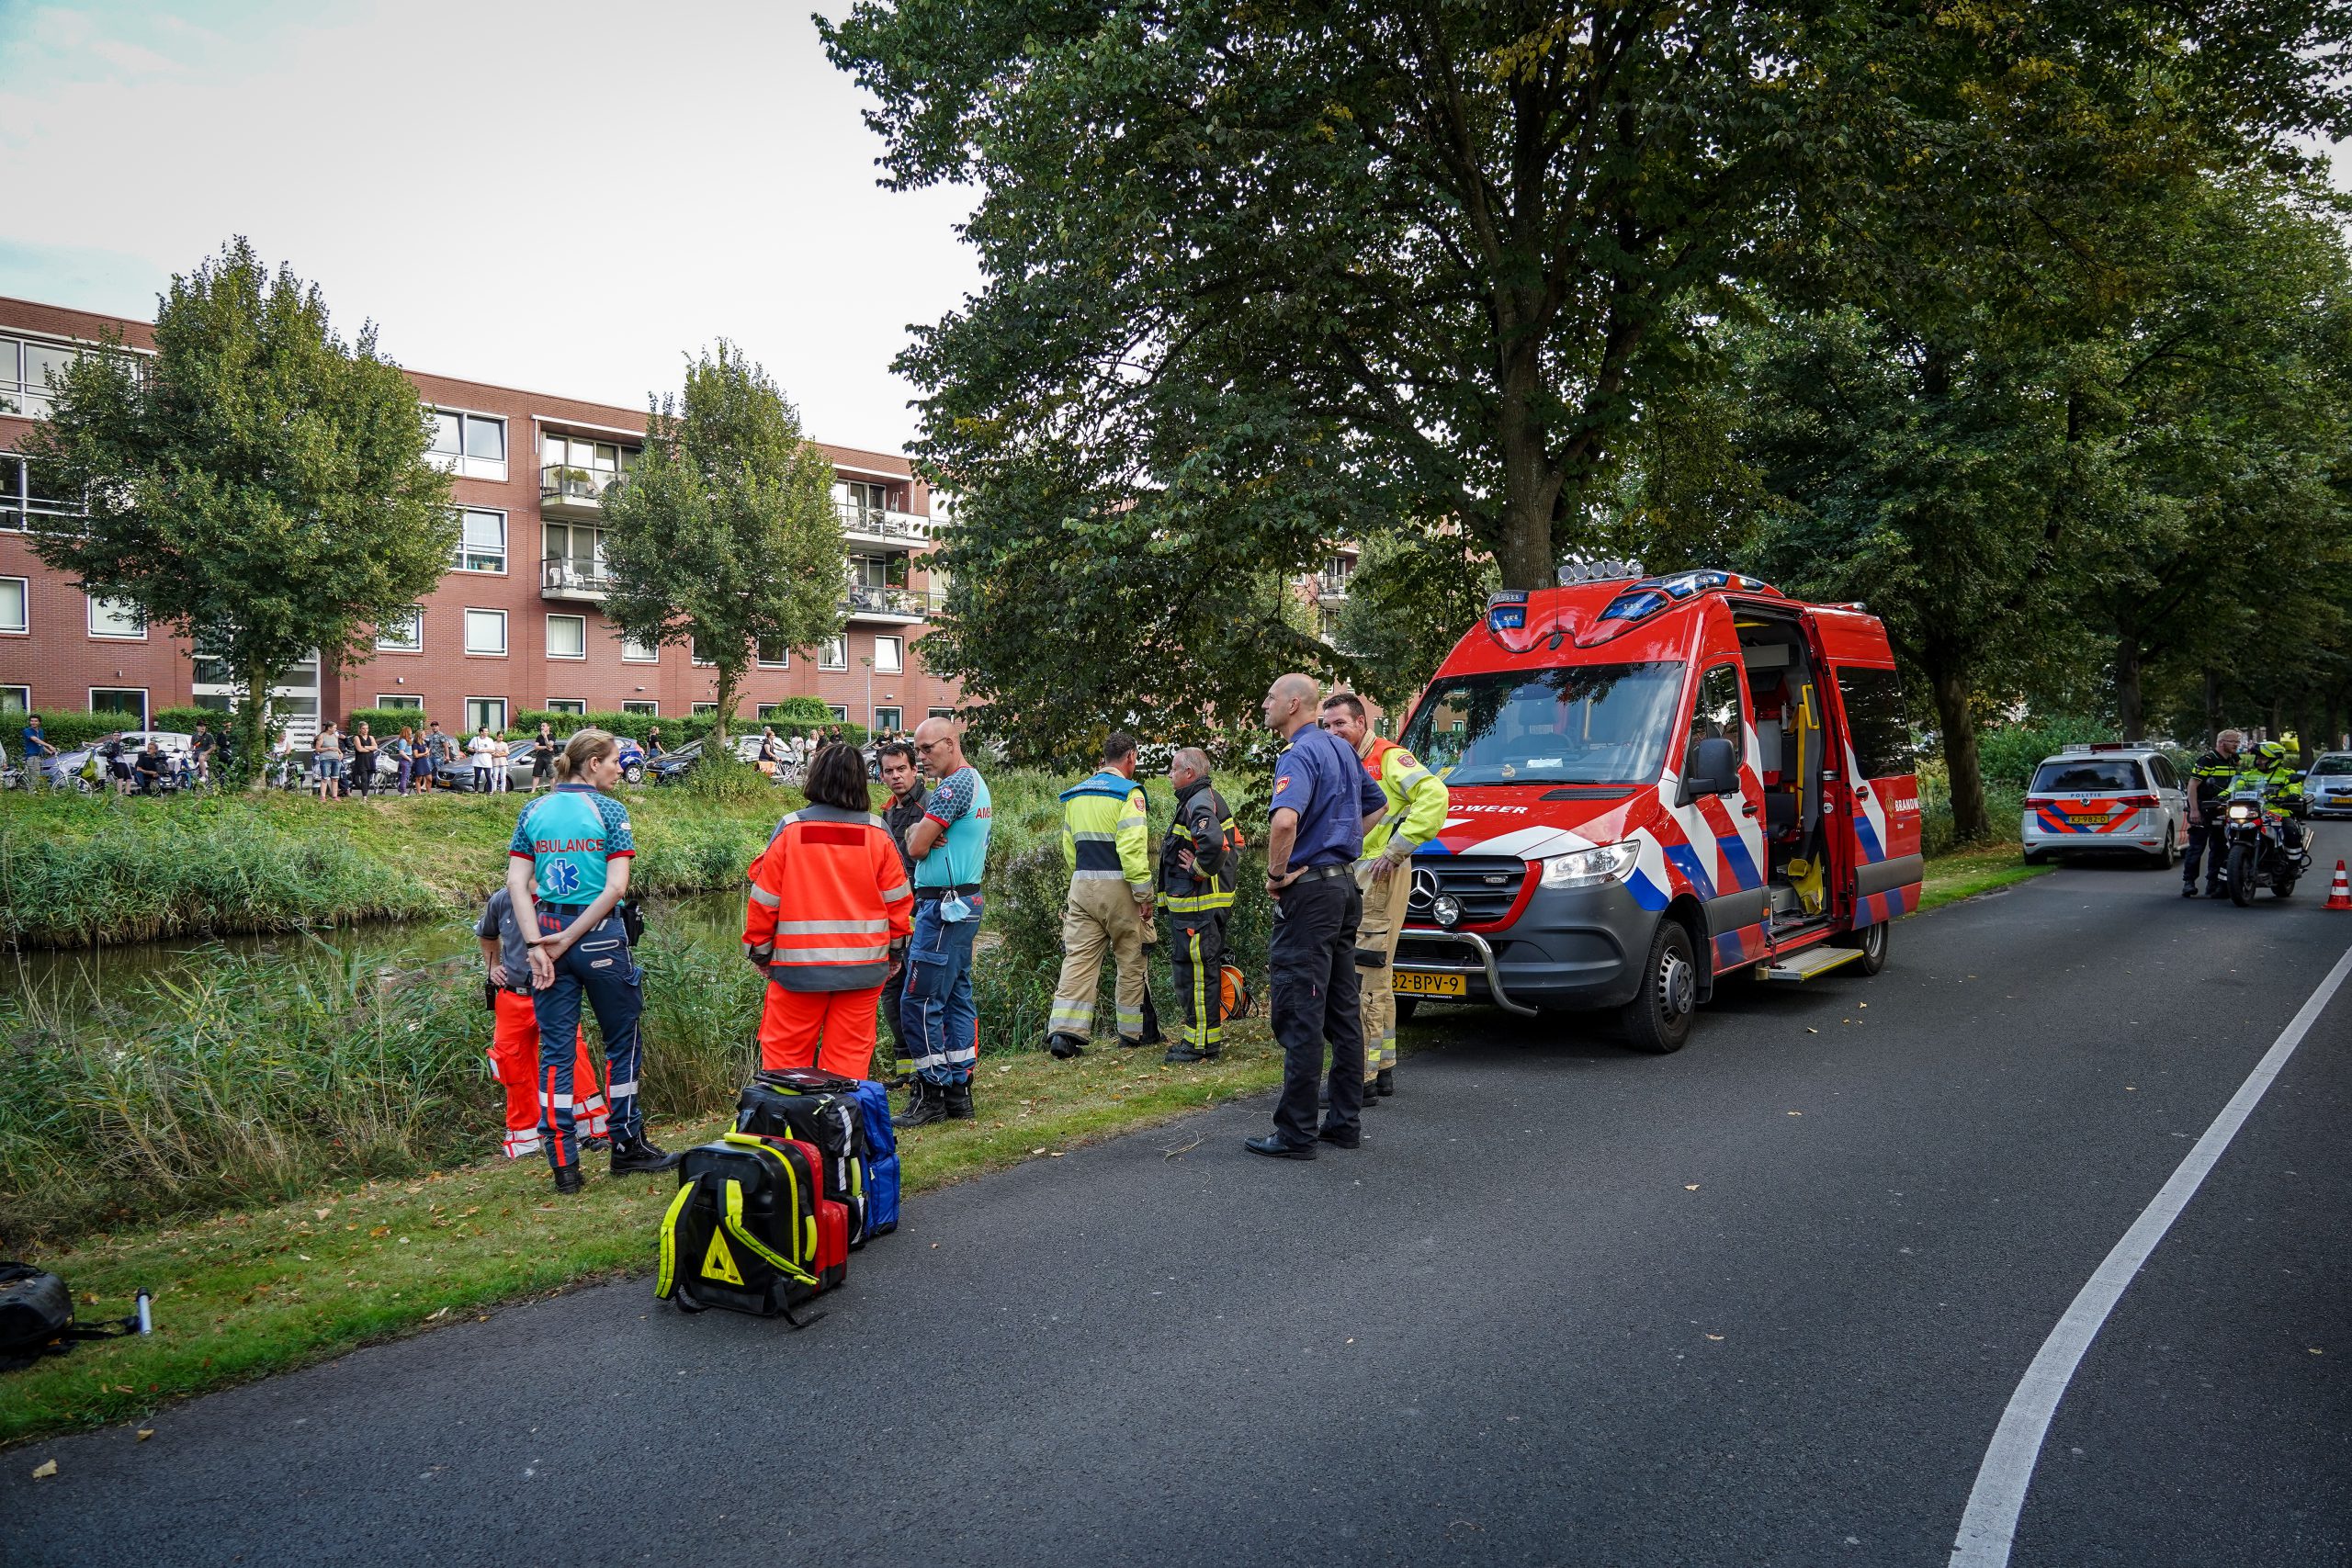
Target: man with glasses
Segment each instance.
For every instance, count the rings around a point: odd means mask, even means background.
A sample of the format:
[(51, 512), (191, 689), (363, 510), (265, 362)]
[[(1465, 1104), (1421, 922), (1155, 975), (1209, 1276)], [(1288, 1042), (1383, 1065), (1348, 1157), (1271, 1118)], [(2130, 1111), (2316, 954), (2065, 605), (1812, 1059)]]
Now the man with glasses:
[(910, 831), (906, 847), (916, 863), (914, 926), (906, 967), (899, 1017), (913, 1034), (914, 1078), (900, 1126), (974, 1118), (971, 1080), (977, 1059), (977, 1011), (969, 977), (976, 935), (985, 904), (981, 891), (992, 812), (989, 786), (964, 757), (958, 724), (953, 718), (931, 718), (917, 730), (915, 747), (924, 768), (936, 782), (922, 818)]

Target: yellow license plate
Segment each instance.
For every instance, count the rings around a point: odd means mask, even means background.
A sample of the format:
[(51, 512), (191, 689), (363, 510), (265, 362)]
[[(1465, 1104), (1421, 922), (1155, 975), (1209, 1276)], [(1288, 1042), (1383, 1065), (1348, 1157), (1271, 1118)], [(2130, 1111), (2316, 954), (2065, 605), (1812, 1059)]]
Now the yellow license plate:
[(1466, 977), (1457, 974), (1439, 974), (1396, 971), (1392, 973), (1392, 990), (1397, 993), (1419, 995), (1466, 996)]

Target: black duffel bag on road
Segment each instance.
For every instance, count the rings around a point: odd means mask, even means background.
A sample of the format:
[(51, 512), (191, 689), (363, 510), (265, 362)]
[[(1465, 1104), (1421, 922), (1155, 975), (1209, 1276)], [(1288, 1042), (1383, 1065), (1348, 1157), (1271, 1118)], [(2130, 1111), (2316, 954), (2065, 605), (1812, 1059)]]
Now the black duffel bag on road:
[(119, 1337), (137, 1330), (137, 1316), (97, 1326), (75, 1325), (71, 1292), (57, 1275), (15, 1262), (0, 1262), (0, 1371), (14, 1371), (35, 1363), (45, 1356), (63, 1353), (78, 1341)]

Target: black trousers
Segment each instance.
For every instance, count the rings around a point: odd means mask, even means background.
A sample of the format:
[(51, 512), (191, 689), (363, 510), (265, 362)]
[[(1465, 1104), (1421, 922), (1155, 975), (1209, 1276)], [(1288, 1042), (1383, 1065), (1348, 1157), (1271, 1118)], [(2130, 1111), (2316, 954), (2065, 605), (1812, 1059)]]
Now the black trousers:
[(1317, 1080), (1324, 1076), (1326, 1043), (1329, 1047), (1328, 1129), (1350, 1132), (1359, 1127), (1364, 1062), (1357, 976), (1351, 958), (1362, 914), (1362, 896), (1351, 875), (1299, 881), (1281, 891), (1270, 947), (1272, 1031), (1284, 1054), (1283, 1086), (1275, 1114), (1277, 1135), (1295, 1146), (1312, 1143), (1317, 1134)]
[(2201, 820), (2188, 825), (2186, 852), (2182, 861), (2182, 879), (2185, 886), (2194, 886), (2197, 882), (2200, 856), (2208, 859), (2204, 878), (2207, 892), (2216, 891), (2222, 884), (2226, 858), (2225, 831), (2222, 823)]
[(913, 1056), (900, 1018), (906, 976), (903, 967), (887, 980), (882, 989), (881, 1016), (887, 1027), (892, 1052), (892, 1077), (911, 1077), (914, 1069)]
[(1204, 911), (1171, 916), (1169, 944), (1174, 993), (1180, 1004), (1180, 1042), (1195, 1049), (1215, 1052), (1221, 1048), (1222, 1039), (1226, 911)]

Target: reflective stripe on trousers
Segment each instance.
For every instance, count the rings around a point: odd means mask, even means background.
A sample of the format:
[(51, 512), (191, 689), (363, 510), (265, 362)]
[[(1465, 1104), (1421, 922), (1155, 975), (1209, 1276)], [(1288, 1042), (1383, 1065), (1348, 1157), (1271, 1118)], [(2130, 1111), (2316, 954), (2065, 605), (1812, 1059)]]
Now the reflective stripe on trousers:
[(914, 930), (907, 957), (899, 1017), (911, 1035), (910, 1045), (915, 1071), (927, 1081), (941, 1085), (968, 1083), (977, 1057), (978, 1022), (970, 979), (973, 947), (985, 906), (984, 896), (975, 893), (966, 897), (972, 918), (951, 923), (939, 919), (940, 899), (921, 899), (916, 903)]
[(1118, 1033), (1126, 1038), (1140, 1037), (1144, 1024), (1143, 1008), (1148, 984), (1141, 919), (1135, 897), (1124, 879), (1089, 877), (1082, 872), (1074, 874), (1068, 895), (1062, 926), (1064, 953), (1048, 1022), (1048, 1032), (1071, 1034), (1082, 1040), (1090, 1035), (1103, 958), (1107, 952), (1116, 964), (1115, 1010)]
[[(633, 1143), (642, 1136), (642, 1115), (637, 1100), (640, 1064), (641, 973), (629, 953), (620, 918), (611, 914), (555, 961), (555, 981), (532, 998), (540, 1034), (538, 1087), (542, 1100), (541, 1126), (550, 1164), (558, 1168), (577, 1164), (580, 1109), (575, 1103), (574, 1066), (583, 996), (597, 1020), (605, 1043), (610, 1101), (609, 1129), (616, 1143)], [(566, 918), (542, 910), (538, 918), (543, 934), (562, 931)]]

